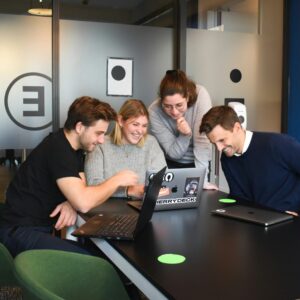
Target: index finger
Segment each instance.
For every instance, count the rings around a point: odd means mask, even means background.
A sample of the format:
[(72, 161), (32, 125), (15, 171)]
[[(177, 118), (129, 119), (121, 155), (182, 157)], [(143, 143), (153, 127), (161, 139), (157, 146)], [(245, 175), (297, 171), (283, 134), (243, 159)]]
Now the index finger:
[(63, 227), (64, 221), (64, 217), (61, 213), (55, 225), (55, 229), (59, 230), (63, 228), (64, 226)]
[(55, 217), (60, 211), (61, 205), (57, 205), (59, 206), (55, 206), (57, 207), (51, 212), (50, 217)]

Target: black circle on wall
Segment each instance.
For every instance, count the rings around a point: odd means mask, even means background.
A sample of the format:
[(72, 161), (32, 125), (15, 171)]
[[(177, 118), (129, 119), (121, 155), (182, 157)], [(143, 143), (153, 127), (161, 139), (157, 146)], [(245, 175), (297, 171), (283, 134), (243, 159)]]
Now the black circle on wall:
[(240, 70), (236, 69), (233, 69), (230, 73), (230, 80), (231, 78), (232, 82), (237, 83), (241, 80), (242, 76), (242, 72), (241, 74)]
[(119, 81), (125, 78), (126, 73), (125, 69), (121, 66), (119, 65), (117, 65), (113, 67), (111, 71), (111, 74), (113, 78), (114, 79), (118, 81)]

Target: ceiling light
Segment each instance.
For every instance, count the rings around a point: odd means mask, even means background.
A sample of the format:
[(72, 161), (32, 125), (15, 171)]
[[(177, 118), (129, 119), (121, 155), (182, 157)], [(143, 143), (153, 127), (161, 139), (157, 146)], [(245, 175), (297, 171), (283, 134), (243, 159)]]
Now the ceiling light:
[(53, 1), (39, 0), (32, 0), (31, 3), (30, 7), (28, 11), (29, 14), (40, 16), (52, 16), (52, 12), (51, 3)]

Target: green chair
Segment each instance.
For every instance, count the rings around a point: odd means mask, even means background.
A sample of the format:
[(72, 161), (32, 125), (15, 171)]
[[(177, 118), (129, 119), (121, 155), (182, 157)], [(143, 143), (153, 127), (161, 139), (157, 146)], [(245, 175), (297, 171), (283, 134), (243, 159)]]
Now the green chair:
[(0, 245), (0, 298), (1, 300), (8, 299), (12, 300), (13, 299), (22, 299), (22, 290), (17, 286), (18, 284), (14, 274), (14, 261), (12, 257), (6, 248), (1, 242)]
[(98, 257), (55, 250), (29, 250), (18, 255), (15, 259), (15, 265), (16, 275), (23, 290), (23, 295), (25, 300), (44, 299), (42, 300), (67, 299), (74, 300), (87, 299), (91, 300), (96, 299), (119, 299), (129, 299), (125, 289), (116, 271), (110, 263)]

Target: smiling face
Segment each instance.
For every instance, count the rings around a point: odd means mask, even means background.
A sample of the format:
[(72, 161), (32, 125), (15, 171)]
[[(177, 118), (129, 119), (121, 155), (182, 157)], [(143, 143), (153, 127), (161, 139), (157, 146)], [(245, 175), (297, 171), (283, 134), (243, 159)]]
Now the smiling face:
[(187, 105), (188, 100), (178, 93), (175, 93), (177, 94), (167, 96), (166, 95), (162, 101), (162, 108), (166, 114), (172, 118), (172, 119), (176, 120), (183, 116), (187, 110), (188, 106)]
[(207, 135), (207, 136), (211, 143), (212, 143), (216, 146), (218, 150), (224, 153), (227, 157), (231, 157), (235, 154), (241, 154), (243, 149), (244, 142), (245, 136), (243, 129), (241, 127), (240, 123), (236, 122), (232, 130), (227, 130), (222, 127), (223, 126), (218, 125), (213, 128)]
[(79, 149), (83, 149), (85, 151), (89, 152), (93, 151), (96, 145), (104, 143), (104, 137), (106, 132), (108, 128), (109, 122), (103, 120), (99, 120), (95, 122), (94, 122), (92, 126), (84, 126), (81, 122), (77, 123), (76, 128), (77, 134), (78, 132), (78, 137)]
[(146, 135), (148, 126), (148, 119), (146, 116), (142, 115), (141, 116), (134, 118), (129, 118), (128, 120), (124, 121), (121, 116), (119, 116), (118, 121), (122, 131), (122, 140), (123, 144), (134, 144), (134, 145), (138, 144), (145, 135)]

